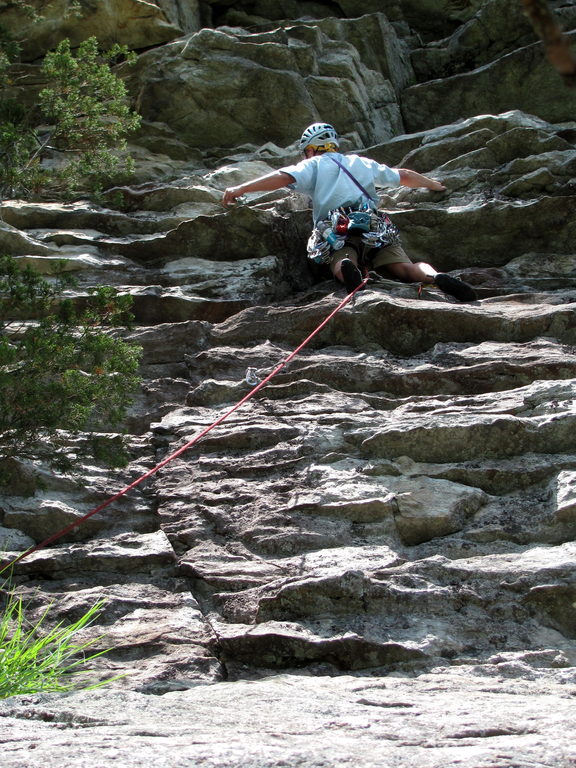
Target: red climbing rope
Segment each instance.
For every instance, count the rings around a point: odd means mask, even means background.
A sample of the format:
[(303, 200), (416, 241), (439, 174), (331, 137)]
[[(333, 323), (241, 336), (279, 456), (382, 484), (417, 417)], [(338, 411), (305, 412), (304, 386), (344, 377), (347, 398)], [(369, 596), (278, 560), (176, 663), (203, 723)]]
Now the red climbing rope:
[(50, 536), (43, 541), (34, 545), (0, 569), (0, 573), (18, 563), (33, 553), (44, 548), (81, 525), (85, 521), (105, 508), (147, 479), (190, 448), (209, 432), (224, 421), (260, 390), (298, 354), (321, 329), (348, 303), (352, 300), (357, 291), (364, 287), (370, 277), (366, 276), (358, 287), (348, 295), (296, 349), (267, 376), (237, 403), (214, 422), (161, 462), (108, 499), (86, 514)]

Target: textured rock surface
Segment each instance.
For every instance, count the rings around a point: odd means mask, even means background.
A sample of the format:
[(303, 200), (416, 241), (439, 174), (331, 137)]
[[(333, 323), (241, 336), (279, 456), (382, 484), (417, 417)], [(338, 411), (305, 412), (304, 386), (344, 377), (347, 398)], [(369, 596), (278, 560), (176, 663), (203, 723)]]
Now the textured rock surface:
[[(202, 685), (185, 692), (149, 698), (133, 692), (94, 692), (59, 697), (46, 695), (9, 701), (2, 706), (3, 721), (10, 734), (9, 745), (3, 744), (3, 764), (9, 768), (57, 768), (63, 764), (90, 765), (119, 764), (143, 768), (152, 764), (180, 766), (205, 764), (219, 768), (247, 766), (364, 766), (368, 768), (418, 766), (433, 768), (467, 765), (482, 768), (497, 766), (570, 766), (576, 756), (571, 732), (576, 724), (570, 677), (561, 668), (546, 672), (540, 667), (553, 659), (534, 654), (521, 660), (498, 656), (488, 677), (477, 670), (443, 669), (419, 677), (389, 676), (385, 680), (346, 676), (335, 678), (282, 674), (258, 681)], [(74, 755), (74, 762), (66, 762), (67, 754)], [(26, 749), (25, 763), (19, 755)]]
[[(574, 763), (576, 635), (576, 445), (575, 98), (553, 71), (522, 14), (505, 3), (394, 3), (381, 14), (381, 3), (203, 3), (185, 8), (204, 24), (229, 25), (197, 32), (179, 4), (150, 7), (155, 29), (180, 28), (164, 40), (150, 37), (127, 81), (147, 119), (132, 147), (138, 163), (134, 184), (109, 190), (105, 204), (2, 202), (1, 249), (49, 276), (62, 257), (76, 276), (78, 299), (95, 283), (108, 283), (133, 296), (137, 325), (129, 335), (144, 348), (142, 389), (124, 427), (132, 463), (123, 471), (85, 463), (73, 477), (50, 471), (41, 463), (12, 465), (12, 479), (0, 502), (0, 539), (14, 555), (85, 514), (199, 434), (249, 393), (248, 368), (262, 379), (276, 368), (341, 302), (345, 294), (302, 256), (310, 218), (306, 201), (286, 191), (252, 196), (247, 204), (224, 211), (219, 198), (224, 187), (291, 162), (302, 125), (317, 117), (333, 121), (345, 135), (344, 149), (363, 149), (375, 159), (442, 178), (448, 192), (398, 189), (382, 197), (412, 256), (463, 276), (478, 290), (479, 302), (463, 306), (435, 290), (386, 280), (371, 283), (256, 395), (176, 460), (66, 537), (21, 561), (14, 576), (36, 611), (53, 601), (52, 621), (75, 617), (99, 599), (107, 600), (101, 619), (85, 635), (110, 652), (98, 661), (97, 673), (125, 675), (100, 692), (18, 698), (0, 704), (3, 766), (62, 765), (62, 748), (74, 742), (74, 764), (145, 763), (230, 765), (545, 766), (567, 768)], [(88, 434), (68, 439), (69, 455), (82, 457)], [(575, 26), (573, 3), (559, 9), (568, 31)], [(115, 445), (119, 435), (105, 431), (99, 439)]]

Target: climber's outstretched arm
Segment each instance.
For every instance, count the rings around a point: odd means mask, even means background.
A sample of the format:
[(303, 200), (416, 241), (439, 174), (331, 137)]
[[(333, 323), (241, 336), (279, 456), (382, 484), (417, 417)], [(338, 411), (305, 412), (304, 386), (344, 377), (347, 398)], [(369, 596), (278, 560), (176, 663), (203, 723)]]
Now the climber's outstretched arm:
[(265, 191), (272, 191), (292, 184), (296, 181), (290, 174), (280, 171), (276, 171), (271, 173), (236, 186), (227, 188), (223, 194), (222, 201), (224, 205), (230, 205), (239, 197), (247, 193)]

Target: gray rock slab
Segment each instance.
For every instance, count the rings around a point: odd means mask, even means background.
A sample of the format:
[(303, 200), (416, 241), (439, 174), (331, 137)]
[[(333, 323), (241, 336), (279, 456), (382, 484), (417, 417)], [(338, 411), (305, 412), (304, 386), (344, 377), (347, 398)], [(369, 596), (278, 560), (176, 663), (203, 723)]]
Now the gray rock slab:
[[(3, 763), (8, 768), (103, 765), (112, 761), (138, 768), (153, 764), (169, 766), (209, 765), (215, 768), (287, 766), (317, 768), (335, 765), (402, 768), (417, 765), (426, 768), (466, 767), (481, 768), (504, 765), (569, 768), (576, 757), (572, 735), (575, 724), (574, 679), (570, 670), (540, 672), (525, 661), (502, 660), (489, 668), (442, 670), (413, 678), (398, 676), (357, 678), (280, 675), (261, 680), (205, 685), (159, 697), (109, 690), (62, 695), (21, 697), (1, 703)], [(527, 672), (527, 680), (514, 677), (514, 670)]]

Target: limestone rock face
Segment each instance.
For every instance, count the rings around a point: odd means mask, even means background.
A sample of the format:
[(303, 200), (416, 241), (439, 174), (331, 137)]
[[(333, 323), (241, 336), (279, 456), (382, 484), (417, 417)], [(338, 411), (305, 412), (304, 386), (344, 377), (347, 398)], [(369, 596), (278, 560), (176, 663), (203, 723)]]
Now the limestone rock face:
[(534, 43), (483, 65), (474, 70), (414, 85), (406, 91), (403, 104), (406, 126), (410, 132), (453, 121), (457, 116), (464, 117), (486, 113), (503, 111), (511, 102), (511, 93), (515, 105), (527, 112), (557, 122), (572, 119), (576, 97), (573, 90), (567, 88), (543, 57), (540, 43)]
[(18, 39), (22, 40), (21, 53), (24, 60), (35, 61), (65, 38), (69, 38), (73, 47), (90, 36), (95, 36), (103, 47), (110, 47), (116, 43), (136, 49), (164, 43), (187, 31), (196, 31), (200, 26), (197, 0), (182, 5), (184, 13), (180, 12), (178, 1), (164, 0), (159, 3), (142, 0), (100, 0), (96, 2), (75, 4), (67, 0), (32, 0), (28, 10), (21, 5), (5, 3), (6, 9), (0, 7), (0, 20), (8, 29), (18, 29)]
[[(2, 201), (0, 239), (4, 251), (49, 277), (63, 258), (77, 281), (70, 297), (80, 302), (93, 285), (105, 283), (133, 297), (136, 321), (128, 336), (143, 347), (142, 386), (123, 426), (131, 464), (120, 471), (85, 459), (88, 435), (68, 435), (66, 453), (80, 462), (75, 475), (50, 470), (39, 445), (37, 462), (4, 462), (0, 538), (10, 558), (74, 522), (178, 452), (174, 458), (97, 515), (17, 563), (13, 577), (37, 616), (52, 602), (51, 622), (78, 615), (102, 598), (107, 605), (85, 636), (107, 653), (95, 662), (96, 677), (122, 675), (101, 691), (22, 697), (0, 704), (12, 740), (2, 759), (7, 768), (59, 766), (69, 740), (86, 765), (103, 766), (113, 759), (137, 767), (160, 761), (221, 766), (459, 766), (527, 765), (568, 768), (574, 760), (576, 458), (575, 92), (565, 88), (519, 10), (502, 2), (296, 3), (251, 2), (148, 5), (157, 39), (148, 29), (135, 69), (122, 71), (146, 120), (130, 146), (138, 164), (133, 183), (109, 188), (99, 202)], [(464, 305), (439, 290), (376, 276), (347, 304), (343, 288), (304, 255), (312, 216), (307, 200), (287, 189), (253, 195), (228, 210), (220, 203), (224, 188), (293, 163), (301, 128), (317, 118), (333, 122), (343, 135), (342, 148), (443, 180), (448, 190), (386, 189), (381, 198), (411, 257), (466, 279), (477, 291), (478, 301)], [(564, 3), (560, 17), (571, 30), (572, 6)], [(116, 10), (119, 29), (129, 29), (127, 11)], [(102, 431), (98, 439), (115, 444), (120, 433)]]
[[(460, 765), (488, 766), (501, 763), (568, 767), (573, 761), (574, 706), (569, 694), (570, 673), (561, 667), (547, 670), (543, 665), (554, 663), (554, 655), (541, 653), (515, 660), (505, 654), (493, 658), (492, 675), (487, 679), (477, 669), (447, 668), (417, 677), (393, 676), (385, 680), (345, 675), (336, 677), (278, 674), (260, 681), (225, 682), (151, 698), (132, 691), (94, 691), (60, 696), (48, 694), (4, 702), (2, 716), (12, 742), (4, 763), (11, 768), (62, 765), (63, 755), (72, 752), (88, 766), (112, 759), (119, 763), (144, 768), (159, 761), (193, 765), (205, 763), (218, 768), (247, 765), (273, 766), (280, 763), (291, 768), (306, 765), (378, 766), (384, 763), (395, 766), (424, 765), (441, 768), (449, 759)], [(24, 763), (17, 754), (26, 743), (34, 744)], [(554, 680), (546, 685), (546, 675)]]
[(261, 143), (262, 136), (285, 147), (319, 114), (338, 114), (342, 133), (357, 133), (365, 143), (373, 143), (376, 137), (390, 137), (402, 131), (402, 122), (391, 77), (400, 84), (408, 79), (409, 68), (392, 64), (393, 72), (367, 69), (353, 41), (362, 38), (362, 48), (370, 47), (373, 51), (390, 50), (386, 59), (394, 62), (394, 53), (402, 48), (392, 27), (377, 16), (366, 34), (367, 21), (315, 26), (309, 23), (257, 34), (238, 30), (207, 29), (142, 55), (135, 69), (131, 67), (128, 81), (132, 92), (137, 93), (139, 107), (146, 121), (167, 123), (187, 145), (203, 149)]

